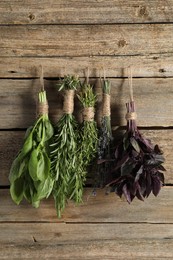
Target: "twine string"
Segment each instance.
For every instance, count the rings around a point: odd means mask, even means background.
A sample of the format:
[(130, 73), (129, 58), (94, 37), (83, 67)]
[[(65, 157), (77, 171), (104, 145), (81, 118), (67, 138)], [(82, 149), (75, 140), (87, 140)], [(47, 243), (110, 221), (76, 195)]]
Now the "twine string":
[(41, 116), (49, 113), (48, 112), (49, 107), (47, 102), (42, 102), (40, 103), (39, 101), (38, 106), (38, 116)]
[(74, 92), (75, 94), (74, 90), (65, 90), (64, 98), (63, 107), (63, 112), (66, 114), (72, 114), (74, 110)]
[(133, 92), (132, 78), (132, 68), (130, 65), (129, 70), (129, 74), (128, 78), (130, 93), (130, 101), (133, 102), (134, 101)]
[(105, 93), (103, 93), (103, 102), (102, 115), (105, 116), (110, 116), (111, 115), (110, 104), (110, 95)]
[(83, 119), (85, 122), (89, 122), (94, 120), (94, 107), (85, 107), (83, 110)]

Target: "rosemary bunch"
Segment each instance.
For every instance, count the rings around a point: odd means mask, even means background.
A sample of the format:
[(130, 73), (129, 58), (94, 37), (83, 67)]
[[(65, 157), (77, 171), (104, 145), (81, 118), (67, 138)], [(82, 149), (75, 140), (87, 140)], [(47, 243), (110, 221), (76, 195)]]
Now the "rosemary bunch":
[(106, 80), (104, 80), (102, 84), (103, 98), (102, 116), (101, 125), (99, 133), (98, 152), (98, 172), (99, 186), (103, 187), (105, 186), (108, 173), (110, 167), (110, 163), (112, 163), (108, 160), (111, 159), (111, 148), (113, 137), (112, 138), (111, 121), (110, 102), (110, 95), (111, 85), (110, 81)]
[(56, 130), (56, 134), (53, 142), (51, 145), (51, 169), (53, 177), (55, 181), (53, 192), (53, 194), (55, 201), (55, 205), (58, 217), (60, 217), (62, 212), (65, 208), (67, 200), (70, 196), (73, 189), (72, 184), (75, 173), (77, 166), (77, 138), (78, 140), (77, 131), (77, 123), (73, 115), (74, 105), (74, 92), (79, 84), (79, 80), (77, 77), (66, 75), (64, 79), (59, 86), (59, 90), (64, 90), (64, 97), (63, 110), (64, 114), (57, 124)]
[(48, 197), (52, 191), (54, 181), (51, 177), (50, 170), (50, 161), (49, 157), (48, 144), (54, 132), (53, 128), (49, 120), (48, 115), (48, 108), (46, 96), (46, 92), (42, 90), (39, 94), (39, 116), (35, 124), (27, 130), (23, 147), (14, 161), (11, 167), (9, 179), (10, 181), (10, 190), (11, 196), (13, 200), (18, 205), (22, 200), (24, 198), (35, 207), (38, 207), (41, 199)]

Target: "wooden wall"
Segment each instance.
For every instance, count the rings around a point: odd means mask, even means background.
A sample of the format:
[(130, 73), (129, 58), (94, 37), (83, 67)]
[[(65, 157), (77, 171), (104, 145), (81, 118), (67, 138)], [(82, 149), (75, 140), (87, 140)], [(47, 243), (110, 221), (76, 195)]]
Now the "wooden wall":
[[(173, 156), (173, 19), (173, 0), (166, 1), (156, 0), (106, 0), (84, 0), (56, 0), (31, 1), (23, 0), (1, 0), (0, 5), (0, 163), (1, 168), (0, 183), (0, 259), (80, 259), (173, 259), (173, 166), (172, 162)], [(158, 198), (151, 197), (145, 202), (134, 201), (131, 206), (113, 194), (106, 196), (100, 190), (95, 198), (91, 195), (91, 189), (85, 189), (84, 202), (79, 208), (70, 202), (61, 220), (57, 220), (52, 198), (42, 202), (41, 207), (36, 210), (26, 203), (16, 207), (10, 198), (8, 176), (11, 163), (21, 146), (25, 130), (33, 121), (35, 117), (35, 94), (39, 87), (39, 65), (43, 65), (46, 88), (50, 104), (50, 116), (55, 123), (61, 115), (61, 100), (54, 87), (58, 78), (66, 73), (71, 74), (77, 74), (84, 79), (88, 67), (90, 72), (91, 82), (95, 83), (95, 88), (98, 94), (98, 102), (101, 103), (101, 93), (98, 80), (104, 69), (107, 77), (112, 81), (112, 93), (111, 97), (112, 111), (112, 126), (124, 126), (125, 102), (129, 99), (128, 79), (128, 66), (133, 65), (133, 84), (138, 116), (138, 125), (142, 127), (143, 133), (161, 146), (165, 153), (166, 181), (167, 186), (163, 188)], [(99, 116), (99, 105), (96, 112)]]

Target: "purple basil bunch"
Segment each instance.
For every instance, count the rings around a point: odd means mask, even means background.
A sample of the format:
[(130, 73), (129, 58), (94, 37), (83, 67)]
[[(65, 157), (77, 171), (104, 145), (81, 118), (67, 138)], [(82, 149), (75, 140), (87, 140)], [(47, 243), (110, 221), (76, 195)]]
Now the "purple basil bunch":
[(164, 177), (163, 173), (165, 169), (162, 165), (164, 161), (164, 158), (160, 149), (157, 145), (153, 146), (150, 140), (144, 138), (139, 131), (136, 124), (136, 116), (134, 104), (134, 100), (126, 104), (127, 109), (127, 113), (126, 117), (127, 121), (127, 129), (122, 139), (116, 148), (113, 157), (113, 163), (111, 168), (109, 172), (109, 182), (106, 186), (111, 190), (121, 197), (123, 193), (129, 204), (136, 196), (139, 200), (143, 200), (150, 195), (151, 191), (156, 197), (164, 183)]

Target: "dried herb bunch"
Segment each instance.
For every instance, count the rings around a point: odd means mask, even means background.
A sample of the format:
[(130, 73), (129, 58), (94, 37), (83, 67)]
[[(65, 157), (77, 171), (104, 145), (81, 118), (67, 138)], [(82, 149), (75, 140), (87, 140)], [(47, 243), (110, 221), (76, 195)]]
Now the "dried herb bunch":
[(50, 140), (53, 135), (54, 131), (48, 117), (48, 108), (46, 96), (46, 92), (42, 90), (39, 94), (39, 116), (35, 124), (27, 130), (23, 147), (14, 161), (11, 167), (9, 179), (10, 181), (10, 190), (11, 196), (13, 200), (18, 205), (22, 200), (24, 198), (35, 207), (38, 207), (41, 199), (48, 197), (52, 191), (54, 181), (51, 176), (50, 170), (49, 147), (48, 145)]
[(151, 143), (151, 141), (143, 137), (139, 131), (136, 125), (136, 117), (134, 100), (126, 104), (127, 109), (127, 113), (126, 117), (127, 121), (127, 130), (123, 137), (122, 141), (118, 145), (115, 150), (115, 162), (114, 167), (111, 171), (111, 181), (107, 186), (111, 187), (111, 191), (114, 191), (121, 197), (123, 193), (129, 204), (136, 196), (139, 200), (143, 200), (150, 195), (151, 191), (155, 196), (157, 196), (164, 182), (164, 176), (162, 172), (165, 170), (162, 164), (164, 162), (164, 158), (161, 151), (157, 145), (153, 146)]
[(95, 121), (94, 122), (95, 109), (94, 109), (96, 102), (96, 96), (93, 91), (93, 87), (89, 84), (85, 83), (82, 87), (78, 97), (83, 107), (83, 122), (80, 129), (78, 139), (79, 146), (78, 153), (78, 170), (79, 170), (78, 174), (78, 178), (81, 178), (81, 184), (80, 195), (78, 202), (82, 202), (83, 186), (85, 183), (86, 178), (87, 168), (96, 155), (98, 142), (98, 138), (97, 125)]
[(111, 124), (111, 119), (110, 102), (110, 98), (111, 84), (109, 80), (104, 80), (102, 83), (103, 98), (102, 117), (101, 122), (101, 126), (99, 132), (98, 153), (98, 181), (98, 185), (102, 187), (104, 187), (107, 181), (107, 178), (110, 167), (111, 161), (110, 163), (111, 155), (111, 148), (113, 139), (112, 135)]
[(77, 165), (77, 156), (78, 126), (75, 117), (73, 116), (74, 104), (74, 94), (79, 84), (79, 79), (74, 76), (67, 75), (58, 86), (60, 90), (64, 90), (63, 116), (62, 117), (57, 124), (56, 130), (56, 134), (53, 142), (51, 145), (51, 168), (52, 174), (55, 180), (54, 188), (53, 190), (53, 194), (55, 201), (55, 205), (58, 217), (61, 217), (61, 213), (65, 208), (67, 199), (71, 197), (72, 190), (75, 192), (73, 189), (77, 189), (78, 188), (73, 186), (73, 181), (75, 177)]

